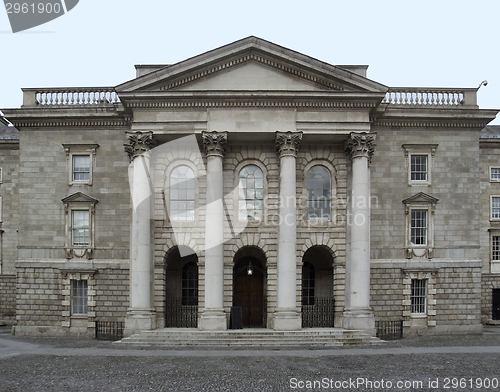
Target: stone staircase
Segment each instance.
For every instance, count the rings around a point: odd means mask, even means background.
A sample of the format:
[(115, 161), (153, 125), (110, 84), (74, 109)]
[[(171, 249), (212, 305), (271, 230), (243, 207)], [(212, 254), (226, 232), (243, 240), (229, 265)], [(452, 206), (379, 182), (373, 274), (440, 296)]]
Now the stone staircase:
[(328, 348), (348, 345), (371, 344), (377, 344), (382, 341), (361, 331), (339, 329), (341, 328), (319, 329), (310, 328), (299, 331), (276, 331), (268, 329), (251, 329), (219, 331), (201, 331), (197, 329), (183, 328), (185, 329), (166, 328), (149, 331), (144, 331), (114, 343), (121, 345), (128, 345), (138, 347), (195, 348), (276, 348), (284, 347), (301, 348)]

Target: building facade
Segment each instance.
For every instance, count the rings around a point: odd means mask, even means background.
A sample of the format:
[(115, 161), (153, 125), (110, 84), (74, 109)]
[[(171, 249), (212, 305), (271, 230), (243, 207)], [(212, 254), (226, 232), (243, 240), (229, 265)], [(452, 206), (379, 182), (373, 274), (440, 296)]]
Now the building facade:
[(231, 315), (241, 317), (242, 325), (284, 331), (312, 327), (356, 329), (374, 334), (376, 320), (402, 320), (408, 333), (455, 333), (481, 332), (482, 324), (500, 318), (494, 309), (499, 300), (500, 276), (500, 187), (499, 140), (496, 127), (485, 127), (498, 112), (477, 107), (477, 88), (390, 88), (367, 78), (367, 66), (334, 66), (255, 37), (249, 37), (173, 65), (136, 66), (136, 78), (115, 87), (25, 89), (22, 108), (2, 110), (19, 131), (19, 139), (0, 150), (4, 175), (0, 190), (9, 207), (3, 214), (1, 296), (14, 292), (3, 301), (15, 309), (15, 334), (91, 334), (97, 321), (125, 321), (125, 335), (163, 327), (220, 331), (232, 327)]

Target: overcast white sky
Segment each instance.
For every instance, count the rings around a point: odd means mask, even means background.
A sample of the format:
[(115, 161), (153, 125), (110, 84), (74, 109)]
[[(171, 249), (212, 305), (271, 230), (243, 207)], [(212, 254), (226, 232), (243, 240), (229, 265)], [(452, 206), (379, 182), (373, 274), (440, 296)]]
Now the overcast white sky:
[[(5, 9), (0, 7), (0, 35), (1, 61), (0, 108), (19, 107), (22, 103), (21, 87), (98, 86), (114, 86), (135, 77), (134, 64), (174, 63), (250, 35), (256, 36), (332, 64), (369, 64), (368, 77), (387, 86), (476, 87), (486, 78), (489, 84), (479, 90), (478, 99), (481, 108), (500, 108), (500, 69), (498, 60), (500, 52), (500, 0), (416, 0), (310, 0), (306, 1), (254, 0), (245, 2), (214, 0), (80, 0), (79, 4), (67, 14), (45, 24), (13, 35)], [(499, 116), (492, 124), (500, 124)]]

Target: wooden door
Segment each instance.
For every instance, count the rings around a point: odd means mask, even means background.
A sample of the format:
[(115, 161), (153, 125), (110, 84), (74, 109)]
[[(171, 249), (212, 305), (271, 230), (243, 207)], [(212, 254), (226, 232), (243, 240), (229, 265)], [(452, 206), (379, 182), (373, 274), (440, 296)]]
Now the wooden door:
[(234, 277), (233, 286), (233, 306), (240, 306), (242, 310), (243, 326), (250, 327), (263, 327), (264, 303), (264, 278), (262, 274), (258, 273), (251, 275), (243, 274), (243, 273)]

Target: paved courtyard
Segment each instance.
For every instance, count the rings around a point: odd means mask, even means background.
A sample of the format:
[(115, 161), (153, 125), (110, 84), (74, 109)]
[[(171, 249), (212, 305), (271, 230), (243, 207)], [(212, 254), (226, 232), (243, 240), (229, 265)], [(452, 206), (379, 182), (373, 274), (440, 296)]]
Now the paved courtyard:
[(90, 339), (21, 338), (13, 337), (5, 329), (0, 335), (0, 391), (232, 391), (467, 391), (500, 390), (500, 328), (487, 327), (483, 335), (408, 338), (379, 345), (319, 350), (181, 350), (133, 349)]

